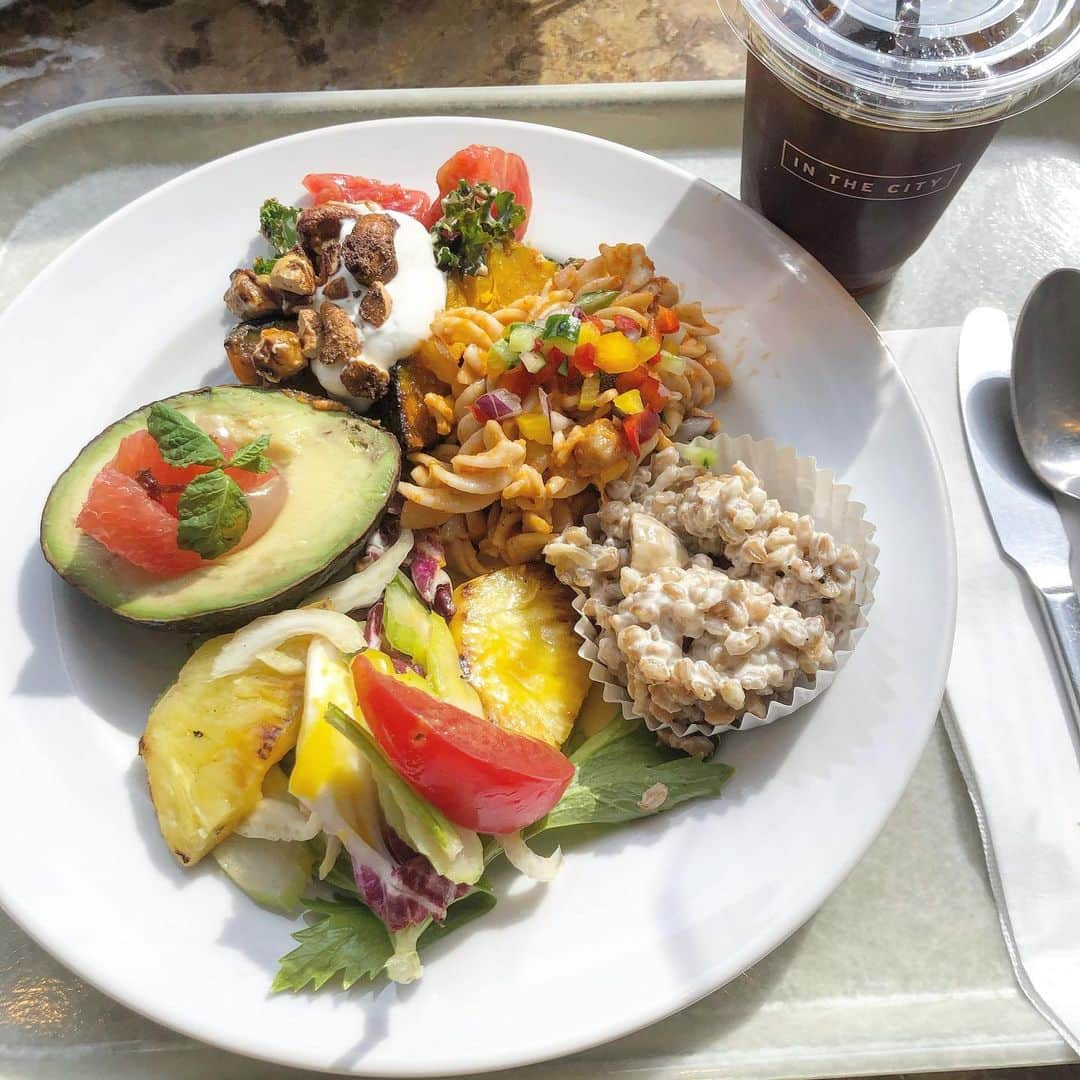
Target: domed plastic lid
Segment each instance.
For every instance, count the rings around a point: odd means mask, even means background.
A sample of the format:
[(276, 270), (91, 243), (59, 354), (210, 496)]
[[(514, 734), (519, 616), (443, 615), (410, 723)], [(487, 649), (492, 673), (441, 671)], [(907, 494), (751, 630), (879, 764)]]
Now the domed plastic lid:
[(718, 0), (722, 10), (753, 53), (779, 77), (822, 106), (891, 126), (965, 125), (999, 119), (1036, 104), (1067, 84), (1080, 71), (1080, 4), (1075, 0)]

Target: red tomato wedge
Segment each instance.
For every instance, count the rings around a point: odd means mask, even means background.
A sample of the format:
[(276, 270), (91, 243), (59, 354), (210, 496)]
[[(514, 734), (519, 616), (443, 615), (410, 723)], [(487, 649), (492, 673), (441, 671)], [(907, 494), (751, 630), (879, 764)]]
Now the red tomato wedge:
[(177, 519), (162, 505), (150, 497), (140, 483), (111, 464), (105, 466), (95, 478), (76, 522), (80, 529), (98, 541), (110, 551), (131, 563), (159, 577), (173, 577), (190, 571), (204, 564), (199, 554), (179, 548), (177, 541)]
[(442, 215), (441, 199), (463, 179), (471, 183), (486, 181), (498, 190), (510, 190), (526, 211), (526, 218), (514, 235), (520, 240), (525, 234), (533, 201), (528, 171), (523, 159), (518, 155), (499, 148), (474, 144), (457, 152), (439, 168), (436, 178), (440, 194), (432, 205), (425, 220), (427, 227), (432, 227)]
[[(175, 467), (163, 460), (157, 443), (147, 430), (141, 429), (122, 439), (112, 464), (119, 472), (134, 478), (147, 471), (160, 489), (160, 504), (175, 517), (180, 494), (180, 489), (197, 476), (208, 471), (208, 466)], [(241, 469), (229, 469), (225, 470), (245, 492), (263, 485), (277, 474), (272, 467), (268, 473), (260, 474)], [(225, 440), (215, 440), (227, 458), (237, 449), (234, 444)]]
[(545, 743), (512, 733), (379, 672), (362, 655), (355, 658), (352, 667), (360, 707), (378, 743), (402, 778), (457, 825), (483, 833), (499, 835), (517, 831), (539, 820), (557, 804), (574, 776), (574, 767), (565, 756)]
[(311, 173), (303, 177), (303, 185), (312, 195), (317, 205), (333, 200), (351, 202), (374, 201), (385, 209), (401, 212), (424, 222), (430, 210), (431, 199), (425, 192), (405, 188), (398, 184), (388, 184), (360, 176), (337, 173)]

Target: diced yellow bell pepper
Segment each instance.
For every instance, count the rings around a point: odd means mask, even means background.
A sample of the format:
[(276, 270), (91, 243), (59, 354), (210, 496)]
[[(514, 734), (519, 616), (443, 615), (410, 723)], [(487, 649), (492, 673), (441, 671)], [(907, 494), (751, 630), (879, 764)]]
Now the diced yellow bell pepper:
[(616, 409), (624, 415), (633, 415), (644, 411), (644, 405), (639, 390), (635, 388), (625, 392), (617, 396), (612, 403)]
[(503, 374), (509, 366), (500, 354), (496, 350), (492, 349), (488, 353), (486, 363), (486, 373), (489, 378), (497, 378)]
[(640, 365), (641, 360), (634, 343), (620, 331), (613, 331), (602, 335), (596, 345), (596, 364), (599, 369), (610, 374), (617, 374), (632, 370)]
[(536, 414), (524, 414), (517, 417), (518, 430), (521, 436), (528, 440), (546, 445), (552, 445), (553, 439), (550, 424), (546, 416), (541, 413)]
[(598, 345), (602, 335), (601, 331), (592, 323), (588, 322), (582, 322), (577, 341), (577, 345), (588, 344)]
[(634, 344), (641, 362), (648, 362), (660, 352), (660, 344), (656, 339), (649, 336), (643, 336)]

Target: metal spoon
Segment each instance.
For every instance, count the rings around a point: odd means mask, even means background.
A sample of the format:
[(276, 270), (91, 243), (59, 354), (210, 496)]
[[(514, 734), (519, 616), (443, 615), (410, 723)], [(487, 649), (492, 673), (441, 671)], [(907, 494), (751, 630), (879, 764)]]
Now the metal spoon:
[(1024, 305), (1015, 332), (1012, 359), (1011, 396), (1013, 418), (1020, 446), (1032, 471), (1047, 487), (1080, 500), (1080, 269), (1058, 269), (1041, 279)]

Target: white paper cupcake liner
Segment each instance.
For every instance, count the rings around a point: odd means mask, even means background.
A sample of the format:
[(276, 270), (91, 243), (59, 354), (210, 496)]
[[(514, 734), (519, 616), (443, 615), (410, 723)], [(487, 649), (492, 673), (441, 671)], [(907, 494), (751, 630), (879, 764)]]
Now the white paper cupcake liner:
[[(862, 564), (856, 579), (856, 599), (859, 609), (857, 623), (838, 637), (834, 648), (835, 666), (812, 677), (802, 676), (792, 689), (771, 699), (764, 717), (746, 713), (729, 725), (711, 725), (695, 722), (663, 721), (637, 713), (627, 691), (598, 659), (597, 626), (582, 612), (588, 596), (578, 590), (572, 605), (580, 617), (574, 628), (583, 641), (578, 654), (589, 663), (591, 680), (602, 684), (604, 700), (620, 705), (625, 718), (642, 718), (651, 731), (671, 730), (678, 737), (702, 735), (712, 738), (726, 731), (743, 731), (768, 724), (788, 715), (815, 698), (830, 686), (867, 628), (867, 615), (874, 602), (873, 589), (878, 577), (876, 562), (879, 548), (871, 542), (876, 527), (865, 519), (865, 506), (851, 498), (851, 487), (837, 482), (833, 470), (819, 469), (813, 457), (799, 457), (793, 448), (778, 446), (772, 439), (756, 440), (747, 435), (735, 438), (722, 433), (708, 440), (698, 439), (694, 444), (713, 447), (717, 456), (711, 471), (717, 474), (730, 473), (735, 463), (741, 460), (759, 477), (762, 487), (787, 510), (813, 517), (817, 530), (830, 533), (838, 543), (851, 545), (859, 554)], [(596, 522), (596, 515), (590, 515), (584, 522), (591, 532)]]

